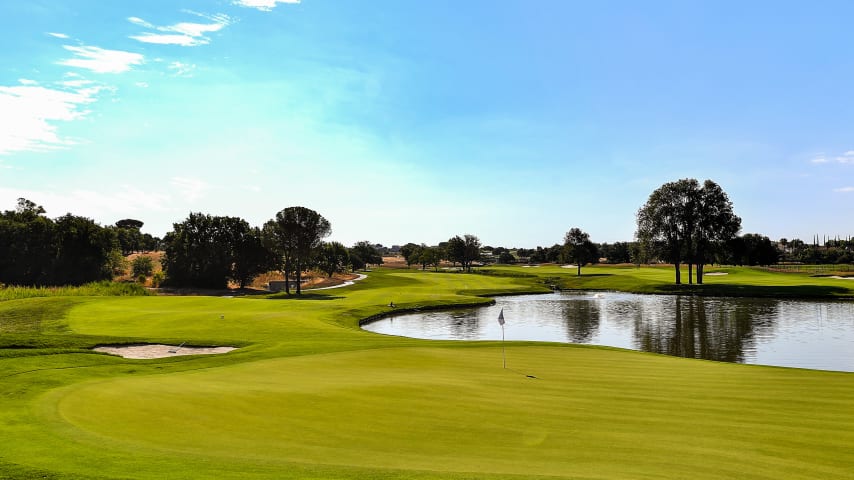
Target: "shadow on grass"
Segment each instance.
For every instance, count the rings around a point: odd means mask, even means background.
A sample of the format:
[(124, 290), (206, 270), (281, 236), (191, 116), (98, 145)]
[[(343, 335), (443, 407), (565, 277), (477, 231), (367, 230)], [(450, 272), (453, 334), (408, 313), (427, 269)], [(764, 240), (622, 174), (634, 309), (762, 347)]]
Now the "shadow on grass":
[(679, 285), (671, 284), (654, 286), (654, 290), (659, 293), (678, 294), (697, 294), (711, 296), (756, 297), (797, 298), (822, 298), (851, 296), (851, 289), (835, 286), (804, 285), (790, 286), (768, 286), (727, 284)]
[(335, 300), (345, 298), (342, 296), (319, 292), (306, 292), (299, 295), (292, 293), (278, 293), (265, 296), (264, 299), (281, 300)]

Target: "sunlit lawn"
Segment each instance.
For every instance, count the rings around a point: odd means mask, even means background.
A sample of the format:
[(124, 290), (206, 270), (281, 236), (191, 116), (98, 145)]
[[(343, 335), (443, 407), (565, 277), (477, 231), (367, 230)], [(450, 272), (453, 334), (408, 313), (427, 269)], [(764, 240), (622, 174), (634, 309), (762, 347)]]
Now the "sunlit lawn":
[[(355, 286), (307, 294), (305, 298), (117, 297), (59, 297), (0, 302), (0, 336), (17, 341), (3, 343), (0, 374), (0, 478), (530, 478), (536, 476), (601, 479), (647, 478), (700, 479), (854, 478), (854, 374), (724, 364), (594, 347), (524, 343), (508, 343), (508, 369), (503, 369), (498, 342), (436, 342), (375, 335), (359, 330), (359, 320), (390, 310), (389, 301), (401, 309), (489, 301), (474, 294), (546, 291), (550, 281), (573, 287), (655, 289), (672, 281), (673, 269), (591, 268), (579, 282), (567, 268), (498, 268), (505, 276), (379, 270)], [(103, 341), (234, 345), (243, 347), (227, 355), (132, 361), (83, 351)], [(845, 281), (732, 269), (727, 276), (707, 277), (707, 284), (796, 289), (799, 280), (850, 291)]]

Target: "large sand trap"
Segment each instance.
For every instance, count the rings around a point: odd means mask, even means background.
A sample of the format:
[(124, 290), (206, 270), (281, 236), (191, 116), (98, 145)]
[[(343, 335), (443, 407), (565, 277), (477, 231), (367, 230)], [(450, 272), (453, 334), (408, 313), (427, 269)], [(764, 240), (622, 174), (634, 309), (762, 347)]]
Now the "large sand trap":
[(107, 353), (133, 359), (150, 359), (189, 355), (210, 354), (217, 354), (226, 353), (236, 349), (235, 347), (198, 347), (157, 344), (138, 344), (136, 345), (107, 345), (94, 348), (95, 351)]
[(854, 276), (842, 277), (844, 276), (833, 275), (835, 276), (831, 276), (828, 278), (847, 280), (854, 280)]

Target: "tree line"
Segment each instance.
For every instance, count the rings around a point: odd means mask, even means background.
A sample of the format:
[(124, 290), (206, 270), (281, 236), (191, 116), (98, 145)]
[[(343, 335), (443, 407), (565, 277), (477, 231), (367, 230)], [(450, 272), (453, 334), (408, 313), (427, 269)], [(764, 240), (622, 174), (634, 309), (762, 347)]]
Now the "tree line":
[(245, 220), (236, 217), (216, 216), (193, 212), (183, 221), (173, 225), (173, 230), (164, 237), (162, 265), (166, 274), (166, 285), (187, 287), (226, 288), (230, 281), (244, 288), (263, 272), (278, 271), (284, 276), (286, 294), (293, 288), (298, 295), (302, 293), (302, 273), (315, 268), (331, 276), (349, 269), (357, 270), (383, 263), (382, 256), (368, 241), (360, 241), (349, 249), (339, 242), (327, 242), (323, 240), (331, 234), (331, 224), (320, 213), (305, 207), (295, 206), (283, 209), (261, 227), (250, 226)]
[[(280, 271), (285, 279), (285, 292), (301, 293), (302, 273), (315, 268), (330, 276), (348, 269), (357, 270), (384, 263), (378, 246), (362, 240), (349, 248), (340, 243), (323, 241), (331, 232), (331, 225), (321, 214), (301, 206), (285, 208), (258, 228), (240, 218), (192, 213), (162, 239), (141, 233), (143, 222), (133, 219), (120, 220), (113, 226), (102, 227), (90, 219), (69, 214), (54, 219), (46, 218), (44, 208), (27, 199), (20, 198), (15, 209), (0, 213), (0, 283), (24, 285), (71, 285), (112, 278), (128, 267), (123, 257), (133, 252), (164, 250), (162, 262), (166, 284), (181, 287), (224, 288), (231, 282), (243, 288), (264, 272)], [(666, 183), (654, 191), (637, 213), (637, 236), (633, 242), (593, 243), (589, 234), (577, 227), (569, 228), (560, 244), (529, 249), (482, 246), (477, 235), (456, 235), (434, 246), (410, 242), (399, 249), (408, 266), (437, 269), (444, 261), (470, 272), (477, 263), (574, 263), (580, 276), (582, 265), (604, 262), (644, 264), (663, 261), (674, 265), (676, 284), (681, 283), (681, 265), (688, 265), (688, 282), (703, 283), (703, 266), (710, 263), (744, 265), (770, 265), (781, 261), (811, 263), (850, 263), (854, 257), (854, 240), (827, 240), (819, 246), (817, 236), (811, 246), (798, 239), (775, 242), (760, 234), (738, 235), (742, 223), (726, 193), (712, 180), (684, 179)], [(133, 265), (134, 275), (151, 275), (151, 260), (141, 256)]]

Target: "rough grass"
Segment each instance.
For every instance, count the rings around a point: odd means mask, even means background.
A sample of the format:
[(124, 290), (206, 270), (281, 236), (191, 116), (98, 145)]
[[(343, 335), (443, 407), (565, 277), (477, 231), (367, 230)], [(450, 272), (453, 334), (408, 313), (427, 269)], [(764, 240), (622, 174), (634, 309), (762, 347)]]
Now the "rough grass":
[[(119, 342), (168, 341), (242, 346), (239, 350), (220, 356), (135, 361), (93, 354), (38, 347), (0, 360), (0, 478), (277, 478), (502, 479), (506, 478), (647, 479), (771, 479), (854, 478), (854, 374), (713, 363), (604, 348), (536, 343), (507, 343), (508, 369), (501, 369), (501, 346), (495, 342), (436, 342), (375, 335), (358, 329), (359, 319), (389, 311), (390, 300), (400, 308), (425, 308), (441, 304), (489, 302), (477, 293), (542, 291), (549, 276), (570, 282), (574, 270), (508, 269), (505, 276), (379, 271), (353, 286), (303, 297), (88, 297), (31, 299), (0, 303), (0, 326), (8, 319), (10, 332), (47, 342), (62, 340), (78, 348), (106, 338)], [(602, 270), (625, 284), (654, 284), (667, 278), (651, 271), (646, 281)]]
[(0, 286), (0, 302), (5, 301), (39, 297), (97, 296), (139, 296), (150, 295), (149, 291), (136, 283), (101, 281), (78, 286), (39, 287), (21, 286)]

